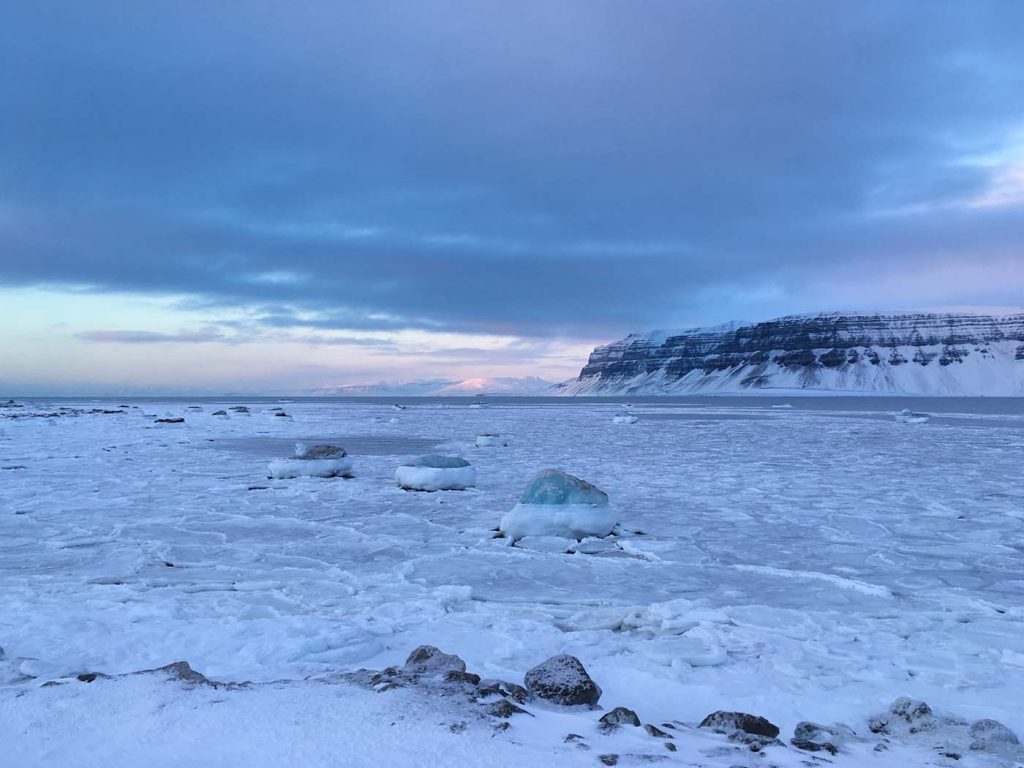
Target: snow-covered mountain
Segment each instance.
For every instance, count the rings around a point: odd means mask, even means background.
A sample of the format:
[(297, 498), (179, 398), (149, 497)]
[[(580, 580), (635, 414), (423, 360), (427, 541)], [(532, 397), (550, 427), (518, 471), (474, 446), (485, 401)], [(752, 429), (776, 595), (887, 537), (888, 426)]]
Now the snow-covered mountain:
[(1024, 313), (1002, 316), (917, 313), (829, 313), (786, 317), (764, 322), (629, 335), (622, 340), (595, 349), (576, 380), (559, 385), (556, 391), (563, 394), (630, 394), (743, 393), (785, 390), (950, 395), (1024, 396)]
[(552, 382), (536, 377), (502, 377), (490, 378), (484, 377), (461, 380), (440, 379), (398, 383), (384, 382), (362, 385), (347, 385), (318, 390), (316, 395), (353, 396), (461, 396), (486, 395), (534, 395), (543, 394), (553, 386)]

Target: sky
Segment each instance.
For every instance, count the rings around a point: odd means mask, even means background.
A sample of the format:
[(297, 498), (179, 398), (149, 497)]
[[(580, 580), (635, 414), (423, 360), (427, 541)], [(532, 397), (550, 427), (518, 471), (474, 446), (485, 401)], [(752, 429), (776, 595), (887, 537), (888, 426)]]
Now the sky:
[(1024, 4), (1006, 0), (825, 2), (700, 0), (378, 1), (33, 2), (0, 4), (0, 394), (72, 394), (188, 392), (314, 393), (344, 384), (485, 376), (573, 377), (592, 347), (632, 332), (819, 311), (1020, 307), (1024, 300)]

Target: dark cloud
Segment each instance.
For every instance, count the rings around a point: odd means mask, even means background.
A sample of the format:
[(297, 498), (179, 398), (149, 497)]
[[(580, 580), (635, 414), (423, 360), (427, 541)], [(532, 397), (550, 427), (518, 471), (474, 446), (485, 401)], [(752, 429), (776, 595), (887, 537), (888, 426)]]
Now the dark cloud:
[(212, 330), (188, 332), (166, 333), (138, 330), (97, 330), (82, 332), (75, 334), (76, 338), (92, 342), (126, 344), (179, 343), (201, 343), (221, 341), (225, 340), (225, 334)]
[[(908, 283), (906, 301), (1024, 303), (1024, 198), (986, 207), (971, 204), (992, 188), (1006, 163), (1024, 164), (1024, 4), (1001, 2), (776, 2), (528, 2), (332, 3), (8, 3), (0, 14), (0, 282), (187, 296), (194, 307), (251, 309), (265, 328), (358, 329), (419, 328), (587, 338), (740, 310), (746, 315), (830, 308), (841, 294), (827, 288), (830, 279), (864, 278), (866, 304), (872, 282), (916, 270), (927, 288)], [(950, 263), (990, 265), (1005, 277), (987, 292), (940, 280)]]

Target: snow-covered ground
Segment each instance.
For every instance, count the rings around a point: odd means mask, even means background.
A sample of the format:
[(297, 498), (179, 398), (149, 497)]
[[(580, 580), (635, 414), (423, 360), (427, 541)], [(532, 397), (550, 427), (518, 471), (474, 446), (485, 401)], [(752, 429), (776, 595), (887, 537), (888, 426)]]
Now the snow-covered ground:
[[(799, 765), (813, 756), (782, 745), (758, 755), (693, 726), (716, 709), (761, 714), (779, 726), (787, 743), (799, 720), (846, 724), (864, 739), (824, 757), (838, 765), (1017, 765), (992, 755), (940, 749), (941, 733), (894, 739), (880, 752), (867, 721), (904, 695), (924, 700), (938, 713), (972, 720), (991, 717), (1024, 734), (1024, 400), (952, 403), (864, 401), (855, 408), (818, 398), (783, 409), (770, 402), (714, 399), (690, 403), (632, 403), (641, 421), (627, 429), (611, 422), (621, 402), (492, 404), (484, 408), (428, 400), (395, 412), (389, 403), (289, 402), (290, 420), (273, 417), (270, 403), (248, 403), (251, 415), (211, 416), (233, 402), (136, 403), (125, 412), (29, 418), (65, 406), (116, 410), (117, 403), (38, 404), (0, 411), (0, 761), (15, 768), (75, 766), (598, 765), (600, 755), (618, 754), (622, 766), (648, 753), (675, 765)], [(603, 690), (600, 712), (533, 706), (503, 731), (413, 687), (378, 693), (330, 675), (397, 664), (422, 643), (460, 655), (473, 673), (522, 683), (524, 672), (553, 654), (577, 656)], [(568, 555), (555, 540), (509, 542), (492, 534), (536, 471), (558, 467), (606, 490), (622, 523), (606, 545)], [(395, 486), (395, 467), (422, 452), (464, 456), (478, 472), (475, 490), (411, 494)], [(352, 458), (354, 478), (267, 480), (267, 462), (290, 454), (296, 441), (344, 445)], [(217, 681), (258, 683), (243, 689), (192, 687), (151, 675), (43, 686), (87, 671), (120, 675), (180, 660)], [(673, 752), (638, 728), (602, 734), (596, 718), (617, 705), (634, 709), (645, 724), (677, 723)], [(926, 424), (901, 424), (892, 417), (903, 407), (934, 414)], [(500, 432), (509, 446), (477, 448), (481, 432)], [(185, 417), (185, 424), (154, 424), (167, 415)]]

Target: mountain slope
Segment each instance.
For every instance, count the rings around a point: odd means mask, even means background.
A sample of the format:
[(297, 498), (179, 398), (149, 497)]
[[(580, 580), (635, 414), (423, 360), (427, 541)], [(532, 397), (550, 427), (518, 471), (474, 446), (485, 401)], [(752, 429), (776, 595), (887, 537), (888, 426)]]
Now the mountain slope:
[(915, 313), (859, 314), (830, 313), (786, 317), (755, 324), (730, 324), (715, 327), (631, 335), (620, 341), (596, 348), (576, 380), (559, 386), (562, 394), (640, 394), (735, 393), (781, 390), (893, 393), (932, 395), (1024, 396), (1024, 314), (1001, 316)]

